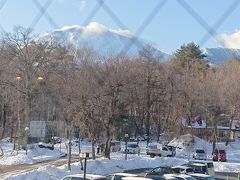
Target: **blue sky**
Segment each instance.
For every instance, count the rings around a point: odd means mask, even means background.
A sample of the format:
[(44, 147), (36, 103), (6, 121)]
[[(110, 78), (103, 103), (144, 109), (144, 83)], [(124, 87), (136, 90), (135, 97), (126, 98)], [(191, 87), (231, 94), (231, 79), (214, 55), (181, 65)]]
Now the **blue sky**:
[[(159, 11), (152, 16), (151, 21), (147, 21), (147, 26), (142, 26), (152, 11), (160, 3), (165, 0), (105, 0), (105, 8), (100, 8), (96, 13), (92, 10), (97, 8), (98, 0), (23, 0), (19, 1), (15, 0), (7, 0), (0, 11), (0, 25), (7, 32), (12, 31), (14, 26), (19, 25), (24, 27), (28, 27), (35, 23), (34, 32), (39, 34), (53, 30), (56, 26), (60, 28), (67, 25), (85, 25), (93, 21), (98, 22), (112, 29), (127, 29), (133, 34), (137, 32), (139, 37), (148, 41), (154, 43), (167, 52), (173, 52), (183, 44), (190, 42), (194, 42), (198, 44), (202, 47), (220, 47), (224, 46), (232, 48), (240, 48), (240, 3), (234, 5), (229, 13), (225, 13), (227, 10), (237, 0), (167, 0)], [(216, 34), (203, 43), (202, 42), (203, 37), (208, 34), (206, 30), (203, 26), (212, 28), (216, 24), (223, 15), (224, 21), (220, 21), (218, 29), (216, 29)], [(43, 6), (50, 1), (50, 6), (46, 9), (47, 14), (43, 15), (38, 21), (36, 21), (40, 15), (40, 11), (36, 5), (38, 3)], [(197, 15), (201, 25), (183, 8), (182, 3), (185, 2)], [(110, 10), (117, 19), (117, 21), (104, 10)], [(145, 29), (142, 31), (138, 31), (141, 26)], [(53, 20), (54, 23), (50, 23), (48, 19)], [(95, 15), (89, 19), (91, 13)], [(220, 42), (215, 39), (216, 37)]]

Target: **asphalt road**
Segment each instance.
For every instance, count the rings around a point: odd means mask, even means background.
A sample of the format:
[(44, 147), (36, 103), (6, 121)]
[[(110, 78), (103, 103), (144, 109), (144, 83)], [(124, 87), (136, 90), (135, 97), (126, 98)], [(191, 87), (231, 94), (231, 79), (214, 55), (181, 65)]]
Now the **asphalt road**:
[[(31, 171), (37, 169), (41, 167), (41, 168), (46, 166), (53, 165), (58, 167), (59, 166), (63, 166), (61, 165), (67, 164), (67, 157), (62, 157), (62, 158), (55, 160), (50, 160), (42, 162), (41, 162), (34, 164), (28, 164), (10, 165), (1, 165), (0, 168), (1, 179), (7, 176), (12, 175), (16, 175), (22, 173)], [(79, 160), (77, 159), (72, 159), (72, 162), (76, 162)]]

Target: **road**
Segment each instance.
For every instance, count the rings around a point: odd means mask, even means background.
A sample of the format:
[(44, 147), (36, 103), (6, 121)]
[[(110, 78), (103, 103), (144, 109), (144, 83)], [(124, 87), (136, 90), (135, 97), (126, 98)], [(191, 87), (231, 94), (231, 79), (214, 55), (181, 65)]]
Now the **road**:
[[(41, 162), (34, 164), (28, 164), (10, 165), (2, 165), (0, 166), (0, 170), (1, 178), (3, 178), (10, 175), (16, 175), (22, 173), (31, 171), (37, 169), (41, 167), (41, 168), (46, 166), (53, 165), (58, 167), (59, 166), (63, 166), (61, 165), (67, 164), (67, 157), (62, 157), (62, 158), (55, 160), (50, 160), (42, 162)], [(77, 158), (73, 158), (72, 161), (73, 162), (77, 162), (78, 160)]]

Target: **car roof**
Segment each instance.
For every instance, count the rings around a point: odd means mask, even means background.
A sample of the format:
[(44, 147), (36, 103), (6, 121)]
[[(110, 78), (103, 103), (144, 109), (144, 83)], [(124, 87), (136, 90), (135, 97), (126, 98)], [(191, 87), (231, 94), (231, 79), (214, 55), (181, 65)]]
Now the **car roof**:
[(136, 174), (124, 173), (115, 173), (112, 175), (116, 175), (128, 177), (136, 177), (137, 175)]
[(138, 143), (136, 142), (128, 142), (127, 145), (138, 145)]
[(192, 176), (185, 174), (184, 174), (177, 174), (176, 177), (180, 177), (187, 178)]
[(173, 180), (178, 178), (175, 177), (179, 174), (165, 174), (163, 175), (164, 179), (173, 179)]
[(213, 177), (210, 175), (198, 173), (192, 173), (188, 175), (191, 175), (189, 176), (202, 177)]
[(193, 163), (213, 163), (213, 161), (205, 160), (191, 160), (188, 162)]
[[(92, 174), (86, 174), (86, 177), (89, 178), (105, 178), (105, 176)], [(83, 174), (74, 174), (65, 176), (66, 177), (82, 177), (85, 175)]]
[(176, 168), (187, 169), (192, 168), (188, 166), (184, 166), (182, 165), (180, 166), (174, 166), (171, 168)]
[(206, 166), (206, 164), (198, 163), (193, 163), (190, 165), (197, 166)]
[(122, 180), (153, 180), (149, 178), (139, 177), (123, 177)]

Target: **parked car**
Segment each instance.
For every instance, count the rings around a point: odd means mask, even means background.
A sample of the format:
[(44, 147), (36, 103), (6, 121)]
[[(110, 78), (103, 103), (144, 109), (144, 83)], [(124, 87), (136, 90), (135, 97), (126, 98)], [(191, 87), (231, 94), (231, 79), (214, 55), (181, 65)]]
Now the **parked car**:
[(175, 156), (176, 154), (176, 147), (171, 145), (166, 145), (166, 147), (172, 151), (172, 156)]
[(165, 177), (172, 177), (177, 179), (178, 180), (197, 180), (195, 178), (189, 175), (183, 174), (167, 174), (163, 176), (163, 177), (167, 178)]
[[(72, 175), (68, 175), (62, 178), (61, 180), (84, 180), (84, 174), (76, 174)], [(86, 174), (86, 180), (106, 180), (106, 177), (105, 176), (90, 174)]]
[(54, 144), (50, 143), (39, 142), (38, 145), (39, 148), (46, 148), (52, 150), (54, 150)]
[(117, 173), (109, 175), (105, 178), (108, 180), (122, 180), (123, 177), (137, 177), (137, 175), (136, 174), (124, 173)]
[(222, 149), (215, 149), (213, 153), (213, 157), (212, 155), (213, 161), (219, 161), (226, 162), (227, 160), (226, 155), (226, 151)]
[(152, 157), (159, 156), (166, 157), (170, 157), (174, 156), (174, 154), (172, 150), (169, 147), (165, 146), (161, 147), (163, 148), (158, 148), (157, 145), (149, 145), (147, 148), (146, 153)]
[(201, 149), (196, 149), (193, 154), (193, 157), (194, 159), (205, 160), (207, 159), (207, 156), (205, 150)]
[(140, 153), (140, 146), (139, 148), (138, 144), (134, 143), (128, 143), (127, 146), (127, 153), (134, 154), (136, 154)]
[(173, 172), (172, 168), (170, 167), (164, 167), (160, 166), (162, 167), (158, 167), (151, 170), (150, 172), (146, 173), (145, 177), (155, 179), (161, 179), (163, 175), (168, 174), (172, 174)]
[(121, 179), (126, 180), (151, 180), (153, 179), (141, 177), (124, 177)]
[(188, 174), (198, 180), (215, 180), (215, 178), (213, 176), (204, 174), (194, 173), (192, 174)]
[(173, 167), (172, 168), (173, 172), (179, 174), (186, 174), (193, 173), (193, 168), (192, 168), (188, 166), (175, 166)]
[(215, 174), (214, 170), (214, 166), (213, 161), (198, 160), (192, 160), (187, 163), (190, 164), (198, 163), (206, 165), (208, 169), (208, 174), (214, 176)]
[(208, 174), (208, 168), (206, 164), (196, 163), (192, 163), (190, 164), (185, 164), (188, 166), (192, 168), (194, 173)]

